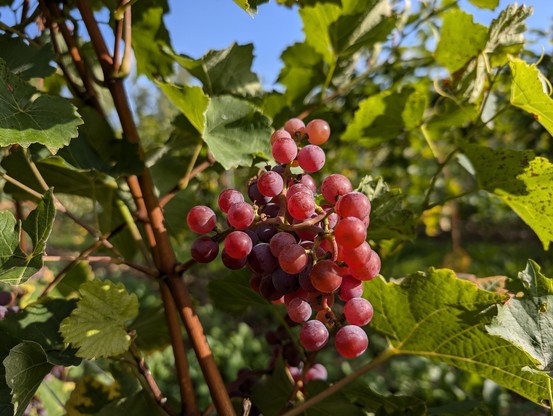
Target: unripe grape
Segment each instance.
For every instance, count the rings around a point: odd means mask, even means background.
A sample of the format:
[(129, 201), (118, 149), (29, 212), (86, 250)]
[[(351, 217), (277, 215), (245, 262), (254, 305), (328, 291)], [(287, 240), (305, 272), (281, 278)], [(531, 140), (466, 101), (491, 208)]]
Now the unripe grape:
[(317, 145), (321, 145), (325, 143), (329, 139), (330, 135), (330, 128), (329, 124), (325, 121), (321, 119), (314, 119), (307, 124), (305, 128), (305, 132), (308, 137), (308, 141), (312, 144)]

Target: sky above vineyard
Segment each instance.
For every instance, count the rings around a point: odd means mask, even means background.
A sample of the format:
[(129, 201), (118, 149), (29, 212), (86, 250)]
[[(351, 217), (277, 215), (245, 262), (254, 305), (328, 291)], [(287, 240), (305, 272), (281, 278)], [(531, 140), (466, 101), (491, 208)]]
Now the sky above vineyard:
[[(170, 0), (171, 12), (166, 21), (176, 51), (198, 58), (211, 49), (224, 49), (234, 42), (241, 44), (253, 42), (255, 57), (253, 70), (260, 75), (264, 84), (269, 85), (275, 81), (281, 66), (279, 57), (285, 47), (303, 39), (302, 26), (299, 14), (295, 11), (278, 5), (273, 1), (261, 6), (257, 15), (251, 17), (230, 0), (207, 0), (196, 2)], [(529, 27), (543, 29), (553, 24), (553, 11), (552, 0), (529, 0), (520, 2), (534, 7), (534, 13), (528, 20)], [(500, 0), (500, 6), (494, 11), (484, 11), (471, 6), (468, 1), (462, 0), (462, 7), (475, 15), (475, 20), (486, 25), (504, 8), (513, 1)], [(547, 50), (551, 48), (551, 44), (544, 42), (542, 46)]]

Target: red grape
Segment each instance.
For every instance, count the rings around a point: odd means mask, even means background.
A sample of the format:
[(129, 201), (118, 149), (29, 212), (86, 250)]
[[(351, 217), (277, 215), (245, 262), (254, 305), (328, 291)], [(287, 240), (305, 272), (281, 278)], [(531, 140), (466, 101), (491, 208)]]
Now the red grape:
[(198, 205), (193, 207), (189, 212), (186, 219), (189, 228), (193, 231), (199, 234), (204, 234), (208, 233), (214, 229), (216, 224), (216, 217), (214, 212), (211, 208), (202, 205)]
[(345, 303), (343, 312), (345, 318), (349, 324), (360, 326), (364, 326), (368, 324), (371, 320), (373, 316), (373, 307), (369, 301), (360, 297), (350, 299), (350, 300)]
[(282, 176), (278, 173), (273, 171), (269, 171), (262, 174), (257, 181), (257, 185), (259, 192), (263, 195), (267, 197), (273, 197), (281, 193), (284, 185)]
[(279, 129), (272, 133), (271, 137), (270, 138), (270, 143), (273, 144), (274, 144), (274, 142), (282, 138), (285, 138), (292, 139), (292, 134), (287, 131), (283, 129)]
[(244, 198), (243, 194), (239, 191), (235, 189), (226, 189), (219, 194), (218, 201), (218, 205), (222, 212), (227, 213), (231, 205), (241, 202), (244, 202)]
[(346, 194), (339, 198), (336, 204), (336, 211), (341, 218), (353, 216), (354, 217), (364, 220), (370, 215), (371, 208), (371, 204), (367, 196), (360, 192), (351, 192)]
[(353, 188), (351, 183), (348, 178), (340, 174), (331, 174), (330, 176), (326, 177), (323, 181), (321, 185), (321, 192), (326, 201), (335, 204), (338, 198), (341, 196), (351, 192)]
[(249, 254), (252, 249), (252, 241), (248, 234), (242, 231), (233, 231), (227, 235), (224, 240), (224, 249), (227, 254), (231, 257), (235, 259), (243, 259)]
[(272, 144), (272, 154), (276, 162), (280, 163), (285, 164), (291, 163), (297, 156), (298, 150), (296, 143), (292, 138), (282, 137), (275, 140)]
[(317, 145), (321, 145), (325, 143), (329, 139), (330, 135), (330, 128), (329, 124), (325, 121), (321, 119), (314, 119), (307, 124), (305, 128), (305, 132), (308, 137), (308, 141), (312, 144)]
[(235, 204), (231, 206), (228, 212), (228, 221), (231, 226), (238, 229), (244, 229), (251, 225), (254, 219), (254, 210), (251, 204), (245, 202), (241, 202)]
[(359, 246), (366, 240), (367, 232), (366, 227), (361, 220), (355, 217), (346, 217), (339, 221), (334, 229), (336, 243), (346, 248), (354, 248)]
[(200, 263), (208, 263), (214, 260), (217, 256), (219, 250), (219, 246), (217, 242), (213, 241), (210, 237), (204, 236), (200, 237), (194, 241), (191, 247), (191, 255), (193, 259)]
[(364, 330), (358, 326), (352, 325), (346, 325), (337, 331), (335, 338), (335, 346), (338, 353), (345, 358), (354, 358), (359, 356), (364, 352), (365, 352), (368, 346), (368, 337)]
[(278, 262), (281, 268), (286, 272), (290, 274), (295, 274), (299, 273), (307, 266), (308, 260), (308, 256), (303, 247), (298, 244), (290, 244), (286, 249), (281, 251), (278, 258)]
[(287, 232), (279, 232), (273, 236), (269, 242), (270, 246), (271, 253), (276, 257), (278, 257), (283, 249), (287, 249), (288, 246), (292, 244), (296, 244), (296, 238), (291, 234)]
[(339, 266), (334, 262), (330, 260), (321, 260), (314, 265), (310, 276), (312, 285), (319, 291), (325, 293), (329, 293), (339, 288), (342, 281), (342, 277), (339, 273)]
[(285, 130), (295, 139), (302, 135), (304, 131), (305, 127), (305, 126), (304, 122), (300, 119), (296, 118), (292, 118), (287, 121), (284, 125), (284, 130)]
[(358, 279), (355, 278), (350, 275), (344, 275), (339, 290), (339, 298), (343, 301), (348, 301), (348, 300), (362, 296), (364, 290), (362, 282)]
[(287, 202), (288, 213), (295, 219), (300, 220), (304, 220), (311, 217), (315, 213), (316, 205), (313, 197), (308, 194), (302, 192), (298, 192), (289, 198)]
[(288, 314), (292, 321), (299, 323), (305, 322), (311, 317), (312, 313), (312, 309), (308, 302), (298, 297), (296, 297), (289, 302), (286, 307)]
[(297, 158), (299, 165), (303, 170), (309, 173), (316, 172), (320, 170), (324, 166), (325, 162), (325, 154), (323, 150), (318, 146), (314, 145), (307, 145), (301, 149), (298, 153)]
[(311, 351), (316, 351), (321, 349), (327, 343), (329, 336), (329, 332), (325, 325), (321, 322), (317, 320), (310, 320), (305, 323), (302, 327), (300, 331), (300, 341), (302, 345), (306, 350)]

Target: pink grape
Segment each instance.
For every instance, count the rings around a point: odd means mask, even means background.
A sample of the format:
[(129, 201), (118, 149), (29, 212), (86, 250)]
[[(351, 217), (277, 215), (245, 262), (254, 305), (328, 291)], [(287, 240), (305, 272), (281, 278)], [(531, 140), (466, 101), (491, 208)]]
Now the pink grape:
[(295, 219), (300, 220), (304, 220), (311, 217), (315, 213), (316, 205), (313, 197), (306, 193), (298, 192), (288, 199), (287, 203), (288, 213)]
[(204, 234), (208, 233), (214, 229), (216, 224), (216, 217), (214, 212), (211, 208), (202, 205), (198, 205), (193, 207), (188, 213), (186, 219), (188, 227), (193, 231), (199, 234)]
[(305, 349), (309, 351), (315, 351), (319, 350), (327, 344), (329, 336), (328, 330), (323, 323), (317, 320), (310, 320), (305, 323), (302, 327), (300, 331), (300, 342)]
[(263, 195), (267, 197), (273, 197), (281, 193), (284, 185), (282, 176), (278, 173), (273, 171), (269, 171), (264, 173), (258, 178), (257, 185), (259, 192)]
[(302, 174), (299, 183), (304, 185), (308, 188), (314, 193), (317, 191), (317, 185), (313, 177), (308, 174)]
[(270, 140), (271, 145), (275, 143), (274, 142), (280, 139), (285, 138), (292, 139), (292, 134), (287, 131), (283, 129), (279, 129), (272, 133)]
[(298, 153), (297, 158), (299, 165), (303, 170), (309, 173), (316, 172), (320, 170), (324, 166), (325, 162), (325, 154), (323, 150), (318, 146), (314, 145), (307, 145), (301, 149)]
[(331, 174), (330, 176), (326, 177), (323, 181), (321, 185), (321, 192), (326, 201), (330, 202), (331, 204), (335, 204), (339, 197), (351, 192), (353, 188), (350, 180), (346, 177), (340, 174)]
[(297, 156), (298, 150), (296, 143), (292, 138), (283, 137), (275, 140), (272, 144), (272, 154), (276, 162), (280, 163), (285, 164), (291, 163)]
[(311, 317), (312, 313), (312, 309), (308, 302), (298, 297), (296, 297), (289, 302), (286, 307), (287, 307), (288, 316), (292, 319), (291, 320), (297, 323), (301, 323), (307, 321)]
[(288, 202), (289, 199), (295, 195), (299, 193), (303, 193), (312, 197), (314, 196), (314, 192), (307, 186), (301, 183), (296, 183), (298, 184), (294, 184), (289, 187), (286, 193), (286, 201)]
[(325, 293), (329, 293), (334, 291), (339, 288), (342, 281), (342, 277), (339, 273), (339, 266), (334, 261), (328, 260), (321, 260), (314, 265), (310, 276), (312, 285), (319, 291)]
[(372, 304), (367, 300), (361, 297), (357, 297), (349, 300), (345, 303), (343, 312), (344, 316), (348, 323), (352, 325), (363, 326), (367, 325), (372, 319), (374, 313)]
[(287, 232), (279, 232), (273, 236), (269, 242), (270, 248), (271, 253), (276, 257), (280, 256), (281, 251), (286, 249), (289, 245), (296, 244), (296, 238), (291, 234)]
[(358, 326), (352, 325), (347, 325), (338, 330), (335, 336), (335, 347), (338, 353), (345, 358), (350, 359), (360, 356), (364, 352), (365, 352), (368, 346), (368, 337), (364, 330)]
[(317, 145), (321, 145), (325, 143), (329, 139), (330, 135), (330, 128), (329, 124), (325, 121), (321, 119), (314, 119), (307, 124), (305, 128), (305, 132), (308, 137), (308, 141), (312, 144)]
[(281, 251), (278, 258), (278, 262), (281, 268), (286, 272), (290, 274), (295, 274), (299, 273), (307, 266), (308, 260), (308, 256), (303, 247), (298, 244), (290, 244), (286, 249)]
[(213, 241), (210, 237), (204, 236), (200, 237), (194, 241), (191, 247), (191, 255), (193, 259), (200, 263), (208, 263), (214, 260), (217, 256), (219, 250), (219, 246), (217, 242)]
[(237, 203), (244, 202), (244, 198), (243, 194), (239, 191), (235, 189), (226, 189), (219, 194), (218, 201), (218, 205), (222, 212), (227, 213), (229, 209), (232, 205)]
[(339, 198), (338, 202), (336, 204), (336, 211), (341, 218), (350, 217), (350, 216), (358, 218), (362, 220), (366, 219), (370, 214), (371, 208), (371, 204), (367, 196), (360, 192), (351, 192), (346, 194)]
[(346, 248), (355, 248), (362, 244), (366, 239), (367, 235), (367, 231), (366, 227), (362, 221), (355, 217), (346, 217), (339, 221), (335, 227), (334, 232), (337, 244), (338, 244)]
[(277, 258), (272, 255), (270, 251), (269, 244), (265, 243), (261, 243), (254, 246), (249, 255), (248, 256), (247, 264), (249, 268), (253, 271), (264, 275), (269, 274), (276, 270), (278, 266), (278, 262)]
[(339, 298), (343, 301), (348, 301), (351, 299), (360, 297), (363, 293), (363, 285), (360, 280), (355, 278), (350, 275), (344, 275), (339, 290)]
[(304, 131), (305, 127), (305, 126), (304, 122), (300, 119), (296, 118), (292, 118), (287, 121), (284, 125), (284, 130), (285, 130), (295, 139), (302, 135)]
[(360, 280), (364, 281), (373, 279), (377, 275), (379, 274), (381, 266), (381, 262), (380, 258), (376, 252), (372, 251), (370, 256), (366, 263), (361, 266), (357, 267), (350, 267), (350, 272), (352, 276)]
[(246, 202), (241, 202), (235, 204), (231, 206), (228, 212), (228, 221), (231, 226), (237, 229), (244, 229), (251, 225), (254, 219), (255, 214), (252, 205)]
[(365, 241), (360, 245), (352, 249), (345, 249), (342, 254), (343, 260), (347, 263), (350, 268), (358, 268), (362, 267), (366, 264), (373, 253), (373, 251), (368, 243)]
[(231, 257), (237, 260), (245, 258), (249, 254), (252, 249), (252, 241), (248, 234), (242, 231), (233, 231), (227, 235), (224, 240), (224, 249), (227, 254)]
[(304, 379), (306, 382), (312, 380), (327, 380), (328, 374), (326, 369), (323, 365), (319, 363), (315, 363), (306, 373)]

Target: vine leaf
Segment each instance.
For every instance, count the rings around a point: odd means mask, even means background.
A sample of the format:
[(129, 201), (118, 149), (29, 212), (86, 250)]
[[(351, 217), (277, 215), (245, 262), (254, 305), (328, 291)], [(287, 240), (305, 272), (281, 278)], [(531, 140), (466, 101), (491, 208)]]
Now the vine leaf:
[(78, 349), (76, 355), (83, 358), (92, 359), (99, 357), (116, 356), (128, 350), (131, 342), (131, 338), (125, 329), (125, 323), (138, 315), (138, 300), (135, 294), (129, 294), (121, 283), (116, 284), (108, 280), (93, 280), (82, 285), (79, 290), (81, 297), (75, 310), (61, 324), (60, 329), (65, 341)]
[(34, 47), (27, 44), (21, 39), (5, 36), (0, 36), (0, 58), (5, 60), (10, 70), (24, 79), (39, 77), (45, 78), (55, 72), (55, 68), (49, 64), (56, 59), (51, 47), (49, 44), (39, 47)]
[(544, 90), (543, 76), (535, 64), (530, 65), (520, 59), (512, 59), (509, 64), (511, 69), (513, 80), (511, 86), (511, 95), (510, 100), (513, 105), (522, 109), (529, 113), (553, 136), (553, 100)]
[(486, 328), (490, 334), (498, 336), (513, 344), (528, 354), (537, 364), (533, 368), (542, 371), (553, 372), (553, 351), (551, 347), (553, 343), (553, 280), (543, 275), (538, 264), (530, 260), (527, 264), (526, 269), (518, 274), (518, 285), (522, 290), (522, 296), (515, 296), (499, 308), (498, 314)]
[(199, 133), (203, 133), (205, 128), (205, 120), (210, 98), (204, 93), (200, 87), (196, 86), (180, 86), (168, 83), (158, 83), (158, 85), (163, 92), (183, 114)]
[(66, 99), (59, 97), (38, 94), (37, 90), (8, 69), (6, 61), (0, 58), (0, 146), (7, 146), (15, 144), (26, 147), (33, 143), (39, 143), (44, 145), (54, 152), (63, 146), (68, 144), (70, 139), (77, 136), (77, 126), (82, 125), (82, 120), (74, 106)]
[(256, 107), (248, 102), (229, 96), (211, 97), (206, 116), (206, 125), (203, 138), (216, 160), (227, 170), (239, 166), (250, 166), (255, 155), (266, 158), (270, 155), (269, 138), (272, 132), (269, 119), (258, 111)]
[(499, 5), (499, 0), (469, 0), (472, 4), (480, 8), (484, 8), (493, 10), (494, 9)]
[(366, 296), (374, 308), (374, 317), (369, 328), (385, 335), (397, 353), (421, 356), (441, 361), (492, 380), (539, 404), (550, 397), (547, 380), (542, 376), (523, 370), (524, 367), (532, 365), (536, 362), (512, 344), (498, 337), (490, 336), (486, 331), (485, 326), (491, 323), (497, 304), (505, 302), (509, 297), (480, 289), (474, 283), (457, 278), (453, 271), (445, 269), (431, 269), (427, 272), (414, 274), (404, 279), (401, 283), (387, 282), (379, 276), (366, 284)]
[(45, 352), (41, 345), (32, 341), (24, 341), (13, 347), (3, 362), (7, 384), (11, 391), (11, 399), (13, 406), (14, 416), (18, 416), (23, 415), (28, 404), (45, 376), (49, 373), (53, 366), (48, 360)]
[(550, 244), (553, 239), (553, 206), (550, 202), (553, 197), (553, 165), (546, 158), (536, 157), (532, 151), (517, 151), (505, 149), (493, 149), (477, 145), (464, 145), (463, 150), (470, 160), (476, 172), (476, 176), (480, 188), (498, 196), (516, 212), (524, 222), (528, 224), (541, 240), (545, 250), (548, 250)]
[(282, 358), (278, 356), (274, 369), (272, 373), (256, 384), (252, 391), (251, 398), (253, 402), (261, 411), (265, 416), (277, 416), (289, 400), (294, 387), (291, 377), (287, 372)]
[[(56, 211), (53, 196), (54, 191), (50, 190), (44, 194), (42, 199), (21, 225), (8, 210), (0, 212), (0, 236), (2, 236), (0, 243), (0, 281), (11, 284), (19, 284), (23, 282), (42, 268), (43, 262), (42, 258), (45, 253), (46, 243), (51, 233)], [(21, 227), (28, 234), (34, 247), (30, 253), (24, 253), (20, 246)]]

